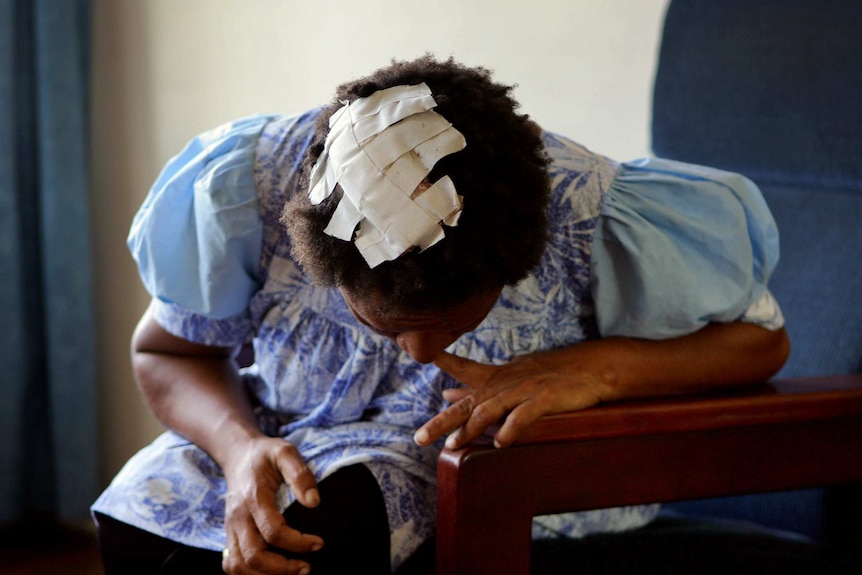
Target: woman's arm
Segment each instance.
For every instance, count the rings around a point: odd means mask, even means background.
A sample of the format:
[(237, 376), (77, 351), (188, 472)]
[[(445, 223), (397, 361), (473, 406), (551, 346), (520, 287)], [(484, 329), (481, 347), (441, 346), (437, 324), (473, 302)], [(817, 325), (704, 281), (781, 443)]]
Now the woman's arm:
[(748, 323), (736, 322), (727, 324), (711, 324), (692, 334), (667, 340), (648, 340), (617, 337), (585, 342), (565, 348), (519, 357), (508, 364), (500, 366), (481, 364), (445, 353), (434, 361), (436, 365), (470, 388), (444, 391), (445, 398), (453, 405), (420, 428), (415, 437), (418, 444), (426, 445), (449, 432), (446, 447), (457, 448), (476, 438), (489, 426), (505, 419), (494, 439), (498, 447), (509, 446), (531, 422), (543, 415), (586, 408), (599, 403), (626, 399), (700, 392), (764, 381), (776, 373), (785, 362), (789, 352), (789, 342), (784, 330), (771, 331)]
[(298, 552), (310, 552), (324, 544), (319, 537), (300, 533), (287, 526), (276, 504), (276, 491), (285, 481), (302, 504), (311, 507), (317, 505), (319, 497), (314, 478), (293, 445), (279, 438), (269, 438), (259, 430), (233, 360), (234, 349), (196, 344), (176, 337), (164, 330), (153, 318), (149, 309), (139, 323), (132, 339), (132, 359), (135, 376), (144, 397), (156, 416), (164, 425), (182, 435), (211, 455), (224, 471), (228, 486), (226, 509), (226, 528), (230, 553), (223, 564), (227, 573), (244, 573), (249, 566), (263, 573), (297, 573), (308, 564), (287, 559), (268, 549), (270, 545)]

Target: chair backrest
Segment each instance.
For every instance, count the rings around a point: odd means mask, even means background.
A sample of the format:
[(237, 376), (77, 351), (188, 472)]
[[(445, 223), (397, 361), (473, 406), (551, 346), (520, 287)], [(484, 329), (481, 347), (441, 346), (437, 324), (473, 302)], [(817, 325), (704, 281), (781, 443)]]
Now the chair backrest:
[(783, 256), (769, 286), (783, 308), (793, 349), (781, 377), (862, 372), (862, 2), (835, 0), (674, 0), (668, 7), (655, 84), (653, 108), (653, 150), (655, 155), (739, 172), (758, 182), (778, 222)]

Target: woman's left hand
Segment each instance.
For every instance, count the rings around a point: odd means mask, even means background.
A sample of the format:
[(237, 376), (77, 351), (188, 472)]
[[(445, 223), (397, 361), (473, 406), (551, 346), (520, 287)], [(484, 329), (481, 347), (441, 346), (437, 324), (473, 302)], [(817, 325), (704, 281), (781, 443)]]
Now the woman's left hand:
[[(448, 448), (457, 449), (479, 436), (489, 426), (497, 423), (505, 417), (505, 421), (493, 437), (496, 447), (507, 447), (535, 420), (544, 415), (587, 408), (600, 402), (606, 386), (596, 374), (583, 365), (573, 364), (573, 348), (522, 356), (505, 365), (483, 364), (445, 352), (434, 361), (435, 365), (469, 387), (445, 390), (444, 397), (452, 405), (423, 425), (414, 436), (417, 443), (424, 446), (451, 432), (445, 443)], [(580, 344), (584, 359), (588, 358), (591, 345)]]
[(493, 439), (498, 448), (511, 445), (528, 425), (543, 415), (583, 409), (600, 403), (624, 399), (663, 396), (709, 391), (765, 381), (779, 370), (786, 360), (790, 348), (784, 329), (773, 331), (738, 321), (725, 324), (710, 324), (693, 333), (666, 340), (648, 340), (618, 337), (587, 341), (563, 348), (519, 357), (504, 365), (487, 365), (445, 353), (433, 361), (437, 366), (469, 387), (444, 391), (444, 397), (452, 405), (418, 429), (414, 437), (419, 445), (428, 445), (448, 433), (446, 446), (454, 450), (476, 438), (489, 426), (505, 420)]

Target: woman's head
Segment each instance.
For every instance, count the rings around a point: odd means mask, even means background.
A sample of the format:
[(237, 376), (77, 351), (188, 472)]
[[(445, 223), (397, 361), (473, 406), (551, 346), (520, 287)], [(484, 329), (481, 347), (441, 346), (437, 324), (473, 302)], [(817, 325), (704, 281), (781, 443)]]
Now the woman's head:
[[(338, 87), (333, 103), (325, 108), (318, 119), (314, 138), (304, 162), (300, 190), (286, 204), (283, 221), (290, 235), (293, 255), (316, 284), (338, 287), (351, 294), (384, 293), (386, 303), (394, 309), (444, 308), (466, 301), (471, 294), (491, 292), (522, 279), (536, 265), (544, 249), (547, 227), (548, 177), (539, 128), (525, 116), (516, 113), (517, 104), (511, 96), (512, 87), (493, 82), (487, 69), (465, 67), (451, 60), (438, 61), (428, 56), (413, 61), (395, 62), (369, 76)], [(457, 227), (445, 227), (445, 239), (423, 251), (413, 250), (371, 269), (352, 242), (334, 238), (324, 232), (343, 193), (339, 187), (319, 205), (312, 205), (307, 196), (311, 170), (320, 156), (329, 131), (329, 118), (344, 102), (366, 97), (384, 88), (427, 83), (438, 106), (434, 109), (464, 135), (467, 148), (440, 159), (426, 179), (432, 183), (448, 175), (463, 198), (463, 209)]]

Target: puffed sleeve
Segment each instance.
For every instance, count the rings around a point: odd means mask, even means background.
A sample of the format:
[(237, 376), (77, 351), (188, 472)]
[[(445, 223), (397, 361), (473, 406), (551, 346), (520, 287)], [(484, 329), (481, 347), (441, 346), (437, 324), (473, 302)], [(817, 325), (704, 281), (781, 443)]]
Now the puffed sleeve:
[(137, 263), (145, 288), (153, 295), (157, 321), (174, 334), (191, 340), (214, 345), (232, 345), (248, 338), (249, 325), (247, 309), (250, 298), (260, 287), (259, 267), (263, 230), (254, 183), (254, 154), (256, 141), (268, 118), (260, 116), (236, 121), (207, 132), (195, 138), (165, 166), (135, 217), (128, 238), (128, 246)]
[(711, 322), (749, 321), (770, 329), (778, 329), (784, 324), (780, 309), (767, 289), (767, 283), (777, 263), (779, 254), (778, 233), (774, 220), (760, 192), (753, 182), (738, 174), (660, 159), (645, 159), (621, 165), (604, 202), (595, 234), (591, 262), (592, 291), (599, 331), (602, 336), (622, 336), (661, 339), (689, 334)]

